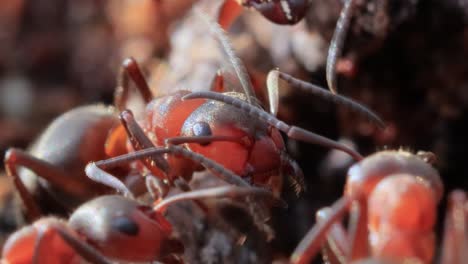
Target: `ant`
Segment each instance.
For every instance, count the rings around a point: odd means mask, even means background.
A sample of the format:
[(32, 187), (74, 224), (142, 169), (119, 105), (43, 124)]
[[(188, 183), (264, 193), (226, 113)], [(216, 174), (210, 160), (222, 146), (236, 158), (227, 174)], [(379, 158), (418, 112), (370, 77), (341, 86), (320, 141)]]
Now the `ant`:
[[(345, 263), (366, 258), (370, 256), (380, 259), (400, 260), (411, 259), (418, 259), (424, 263), (428, 263), (434, 258), (435, 244), (435, 235), (433, 230), (436, 220), (437, 205), (443, 194), (443, 186), (439, 174), (430, 164), (432, 153), (422, 152), (415, 154), (405, 151), (380, 151), (361, 160), (349, 169), (343, 197), (333, 204), (331, 208), (323, 209), (317, 213), (317, 224), (308, 233), (297, 247), (291, 258), (291, 263), (298, 264), (310, 262), (320, 249), (323, 242), (328, 237), (325, 255), (335, 263)], [(350, 210), (350, 225), (348, 233), (338, 221)]]
[[(202, 155), (220, 164), (227, 169), (249, 180), (253, 185), (267, 186), (278, 195), (281, 191), (283, 174), (290, 174), (299, 192), (303, 187), (302, 173), (299, 167), (286, 153), (284, 143), (278, 129), (274, 125), (253, 121), (241, 111), (232, 106), (204, 99), (188, 100), (182, 99), (197, 96), (197, 92), (180, 90), (148, 102), (144, 118), (138, 122), (130, 111), (123, 111), (120, 116), (132, 144), (130, 151), (155, 147), (166, 148), (168, 153), (173, 153), (175, 149), (169, 145), (179, 145), (185, 143), (184, 148)], [(217, 95), (238, 100), (256, 109), (261, 109), (256, 102), (244, 65), (234, 54), (233, 50), (219, 25), (213, 22), (204, 15), (200, 15), (206, 21), (212, 32), (216, 35), (227, 54), (244, 92), (210, 92)], [(187, 160), (176, 155), (167, 155), (163, 161), (152, 160), (150, 156), (145, 156), (142, 160), (145, 166), (153, 175), (171, 185), (175, 179), (182, 176), (185, 180), (190, 180), (191, 175), (199, 168)], [(378, 124), (384, 124), (377, 116), (359, 104), (341, 96), (331, 96), (327, 93), (317, 92), (321, 97), (350, 107), (364, 114)], [(339, 149), (354, 155), (353, 150), (332, 140), (301, 130), (293, 129), (296, 137), (310, 137), (319, 138), (316, 143)], [(277, 83), (278, 76), (274, 70), (269, 76), (270, 112), (276, 113), (278, 106), (277, 96), (279, 87)], [(149, 90), (148, 86), (137, 66), (129, 75), (141, 90)], [(217, 75), (215, 81), (218, 86), (223, 86), (224, 80), (223, 75)], [(96, 178), (90, 170), (89, 177)], [(216, 88), (217, 91), (223, 88)]]
[[(11, 147), (6, 153), (4, 162), (7, 173), (12, 179), (25, 207), (26, 218), (31, 221), (47, 212), (64, 215), (75, 207), (92, 198), (102, 194), (109, 193), (109, 189), (88, 179), (84, 173), (85, 165), (91, 161), (100, 160), (119, 155), (127, 152), (127, 135), (117, 116), (115, 111), (124, 111), (130, 94), (129, 83), (133, 79), (144, 102), (148, 104), (153, 100), (152, 94), (135, 60), (131, 58), (125, 60), (122, 64), (118, 79), (118, 86), (115, 92), (114, 107), (99, 105), (82, 106), (71, 110), (63, 114), (53, 121), (27, 152)], [(176, 108), (170, 100), (182, 96), (185, 92), (179, 92), (165, 98), (165, 106), (172, 105), (171, 111), (162, 114), (161, 121), (167, 121), (160, 126), (166, 126), (168, 121), (172, 126), (174, 119), (181, 125), (185, 119), (181, 119), (180, 115), (188, 114), (197, 108), (197, 104), (189, 103), (177, 104)], [(145, 136), (142, 140), (140, 131), (135, 132), (129, 128), (131, 135), (136, 134), (140, 140), (129, 139), (142, 147), (154, 146)], [(168, 165), (163, 157), (155, 157), (150, 159), (155, 162), (164, 170), (168, 170)], [(120, 176), (128, 174), (129, 168), (119, 168), (114, 172)], [(17, 169), (22, 166), (27, 169)], [(159, 105), (163, 107), (164, 103)]]
[[(5, 155), (4, 162), (8, 177), (11, 177), (25, 208), (25, 215), (28, 221), (33, 221), (45, 213), (51, 213), (65, 215), (78, 205), (99, 195), (110, 193), (110, 189), (89, 179), (84, 172), (85, 167), (90, 161), (103, 159), (125, 153), (127, 137), (124, 130), (121, 126), (114, 107), (97, 104), (74, 108), (55, 119), (32, 145), (28, 152), (14, 148), (8, 149)], [(124, 61), (119, 76), (119, 85), (116, 90), (114, 106), (121, 111), (129, 94), (128, 75), (133, 75), (134, 68), (138, 66), (132, 58)], [(129, 168), (119, 168), (112, 172), (131, 179), (133, 175), (129, 175)], [(150, 90), (140, 89), (140, 93), (145, 100), (151, 98)], [(17, 170), (19, 166), (27, 169)]]
[(263, 188), (226, 186), (199, 190), (177, 194), (155, 203), (152, 207), (140, 203), (133, 199), (118, 195), (104, 195), (83, 204), (74, 211), (67, 221), (52, 217), (42, 218), (11, 235), (3, 247), (2, 260), (11, 263), (19, 263), (45, 261), (51, 263), (78, 262), (83, 259), (93, 263), (106, 264), (111, 263), (115, 260), (135, 262), (162, 261), (166, 263), (184, 263), (178, 256), (184, 252), (183, 243), (174, 237), (172, 224), (164, 217), (165, 210), (174, 203), (187, 200), (214, 198), (233, 198), (241, 196), (248, 196), (262, 198), (284, 205), (281, 201), (273, 197), (271, 193)]

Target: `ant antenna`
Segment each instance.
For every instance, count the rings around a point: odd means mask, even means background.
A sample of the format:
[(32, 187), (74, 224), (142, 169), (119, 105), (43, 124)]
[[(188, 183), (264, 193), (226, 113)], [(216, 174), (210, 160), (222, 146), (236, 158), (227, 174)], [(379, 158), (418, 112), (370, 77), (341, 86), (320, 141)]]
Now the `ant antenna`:
[(350, 23), (352, 16), (354, 4), (355, 0), (346, 0), (343, 8), (338, 19), (334, 33), (329, 47), (326, 65), (326, 77), (329, 89), (332, 93), (337, 94), (336, 82), (337, 84), (336, 73), (336, 66), (338, 57), (341, 55), (344, 43)]
[(239, 80), (244, 92), (247, 97), (247, 101), (251, 104), (252, 103), (251, 98), (255, 98), (248, 74), (246, 69), (241, 60), (237, 56), (230, 42), (228, 37), (225, 32), (218, 23), (217, 23), (205, 13), (199, 9), (195, 7), (195, 13), (206, 23), (210, 30), (215, 36), (221, 45), (223, 50), (228, 56), (229, 60), (233, 67)]
[(234, 185), (246, 187), (250, 186), (247, 182), (230, 170), (214, 161), (209, 159), (202, 155), (179, 146), (169, 145), (167, 147), (161, 148), (154, 147), (141, 150), (104, 160), (95, 162), (94, 165), (102, 169), (107, 169), (118, 166), (120, 165), (152, 156), (166, 154), (180, 155), (199, 163), (207, 169), (216, 172), (216, 176), (229, 183)]
[(362, 160), (364, 158), (359, 153), (343, 144), (299, 127), (289, 125), (270, 114), (259, 108), (249, 104), (239, 99), (222, 94), (211, 92), (192, 92), (181, 99), (186, 100), (200, 98), (205, 98), (226, 103), (238, 108), (243, 111), (252, 116), (260, 119), (272, 126), (285, 133), (291, 138), (319, 145), (326, 147), (340, 150), (348, 154), (358, 161)]
[(133, 198), (134, 197), (131, 191), (126, 187), (124, 183), (114, 176), (106, 172), (98, 167), (95, 162), (90, 162), (85, 168), (85, 174), (92, 180), (103, 184), (114, 189), (123, 194), (127, 197)]
[(252, 196), (252, 195), (265, 197), (273, 200), (276, 205), (283, 207), (287, 207), (286, 203), (282, 200), (280, 198), (274, 197), (273, 193), (267, 189), (255, 187), (246, 187), (226, 186), (220, 187), (210, 188), (183, 193), (172, 196), (163, 200), (152, 208), (159, 212), (164, 212), (170, 204), (180, 201), (187, 200), (195, 200), (205, 198), (232, 198), (248, 196)]
[(333, 103), (347, 107), (356, 112), (366, 117), (370, 122), (375, 124), (381, 129), (385, 129), (385, 124), (379, 116), (369, 109), (355, 101), (343, 96), (328, 91), (319, 86), (300, 80), (288, 74), (275, 70), (273, 71), (278, 71), (279, 77), (280, 77), (293, 86), (311, 93), (314, 95), (318, 96), (325, 100), (329, 101)]

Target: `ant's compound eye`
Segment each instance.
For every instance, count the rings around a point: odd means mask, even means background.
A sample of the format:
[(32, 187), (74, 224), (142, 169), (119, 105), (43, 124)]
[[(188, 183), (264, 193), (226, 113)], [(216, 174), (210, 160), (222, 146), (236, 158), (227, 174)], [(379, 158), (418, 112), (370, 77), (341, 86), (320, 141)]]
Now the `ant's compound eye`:
[(198, 122), (193, 125), (192, 129), (194, 136), (211, 136), (212, 134), (212, 132), (209, 124), (205, 122)]
[(118, 230), (119, 232), (130, 236), (134, 236), (138, 235), (139, 229), (138, 225), (131, 219), (127, 217), (116, 217), (118, 218), (114, 218), (111, 224), (111, 225), (114, 230)]

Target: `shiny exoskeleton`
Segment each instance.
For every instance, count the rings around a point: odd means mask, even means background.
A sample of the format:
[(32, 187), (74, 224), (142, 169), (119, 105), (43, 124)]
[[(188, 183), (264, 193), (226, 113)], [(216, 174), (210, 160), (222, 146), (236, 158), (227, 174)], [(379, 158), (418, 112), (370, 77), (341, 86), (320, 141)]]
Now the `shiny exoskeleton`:
[[(80, 204), (96, 196), (110, 191), (110, 189), (92, 181), (85, 176), (84, 169), (87, 163), (93, 160), (107, 158), (105, 147), (109, 140), (108, 136), (119, 123), (112, 107), (108, 107), (101, 105), (90, 105), (73, 109), (54, 120), (30, 148), (27, 152), (12, 148), (7, 151), (5, 158), (5, 166), (9, 176), (11, 176), (26, 206), (27, 214), (32, 219), (37, 218), (43, 213), (65, 214)], [(16, 169), (21, 166), (25, 168)]]
[(37, 261), (56, 264), (63, 263), (81, 263), (83, 259), (93, 263), (113, 263), (112, 260), (138, 262), (161, 261), (165, 263), (181, 263), (179, 256), (183, 251), (184, 247), (181, 241), (174, 237), (172, 224), (165, 219), (164, 212), (168, 206), (179, 201), (208, 198), (228, 198), (242, 196), (257, 196), (261, 198), (274, 199), (269, 191), (258, 188), (243, 188), (230, 186), (205, 189), (174, 195), (158, 203), (153, 207), (148, 206), (131, 199), (116, 195), (107, 195), (99, 197), (85, 203), (75, 210), (67, 222), (53, 217), (43, 218), (17, 231), (6, 242), (2, 252), (2, 260), (12, 264), (21, 263), (31, 263)]
[[(413, 154), (408, 151), (379, 151), (350, 167), (343, 197), (330, 208), (323, 209), (317, 213), (317, 220), (318, 224), (312, 228), (296, 249), (291, 258), (291, 263), (308, 263), (317, 254), (324, 240), (328, 238), (325, 254), (336, 263), (345, 263), (370, 257), (378, 259), (390, 260), (400, 263), (412, 259), (416, 259), (425, 263), (430, 263), (435, 255), (435, 238), (434, 227), (436, 219), (437, 205), (443, 195), (443, 186), (438, 172), (428, 163), (427, 154)], [(349, 233), (339, 222), (347, 211), (351, 212), (351, 223)]]

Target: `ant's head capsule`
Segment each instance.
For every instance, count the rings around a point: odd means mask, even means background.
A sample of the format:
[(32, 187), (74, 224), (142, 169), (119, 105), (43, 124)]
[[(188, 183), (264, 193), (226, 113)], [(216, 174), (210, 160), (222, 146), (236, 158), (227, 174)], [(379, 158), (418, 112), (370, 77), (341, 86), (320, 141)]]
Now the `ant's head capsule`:
[(171, 225), (160, 213), (152, 211), (150, 207), (143, 206), (133, 200), (128, 199), (122, 196), (112, 195), (97, 198), (79, 207), (72, 215), (69, 220), (69, 225), (80, 234), (86, 237), (90, 244), (94, 246), (105, 255), (113, 258), (131, 261), (149, 261), (160, 258), (162, 246), (171, 234)]
[[(191, 150), (207, 157), (221, 164), (228, 169), (239, 175), (249, 175), (253, 176), (254, 180), (265, 181), (256, 183), (265, 184), (268, 177), (263, 177), (266, 179), (255, 179), (255, 175), (266, 175), (275, 171), (279, 173), (280, 167), (280, 154), (284, 147), (282, 138), (278, 130), (269, 128), (268, 125), (253, 118), (236, 108), (226, 104), (214, 101), (208, 101), (193, 112), (186, 120), (182, 128), (181, 136), (197, 136), (196, 132), (210, 131), (210, 136), (220, 136), (229, 137), (237, 140), (211, 142), (210, 144), (204, 145), (192, 143), (188, 145)], [(242, 94), (233, 92), (226, 93), (224, 94), (246, 101), (246, 96)]]
[(434, 190), (438, 201), (441, 199), (443, 192), (443, 186), (439, 174), (432, 166), (416, 155), (406, 151), (398, 150), (400, 151), (384, 151), (378, 152), (368, 157), (351, 167), (348, 172), (348, 179), (345, 188), (345, 194), (349, 195), (358, 194), (355, 192), (361, 192), (367, 197), (379, 181), (391, 175), (404, 173), (412, 175), (427, 182)]

